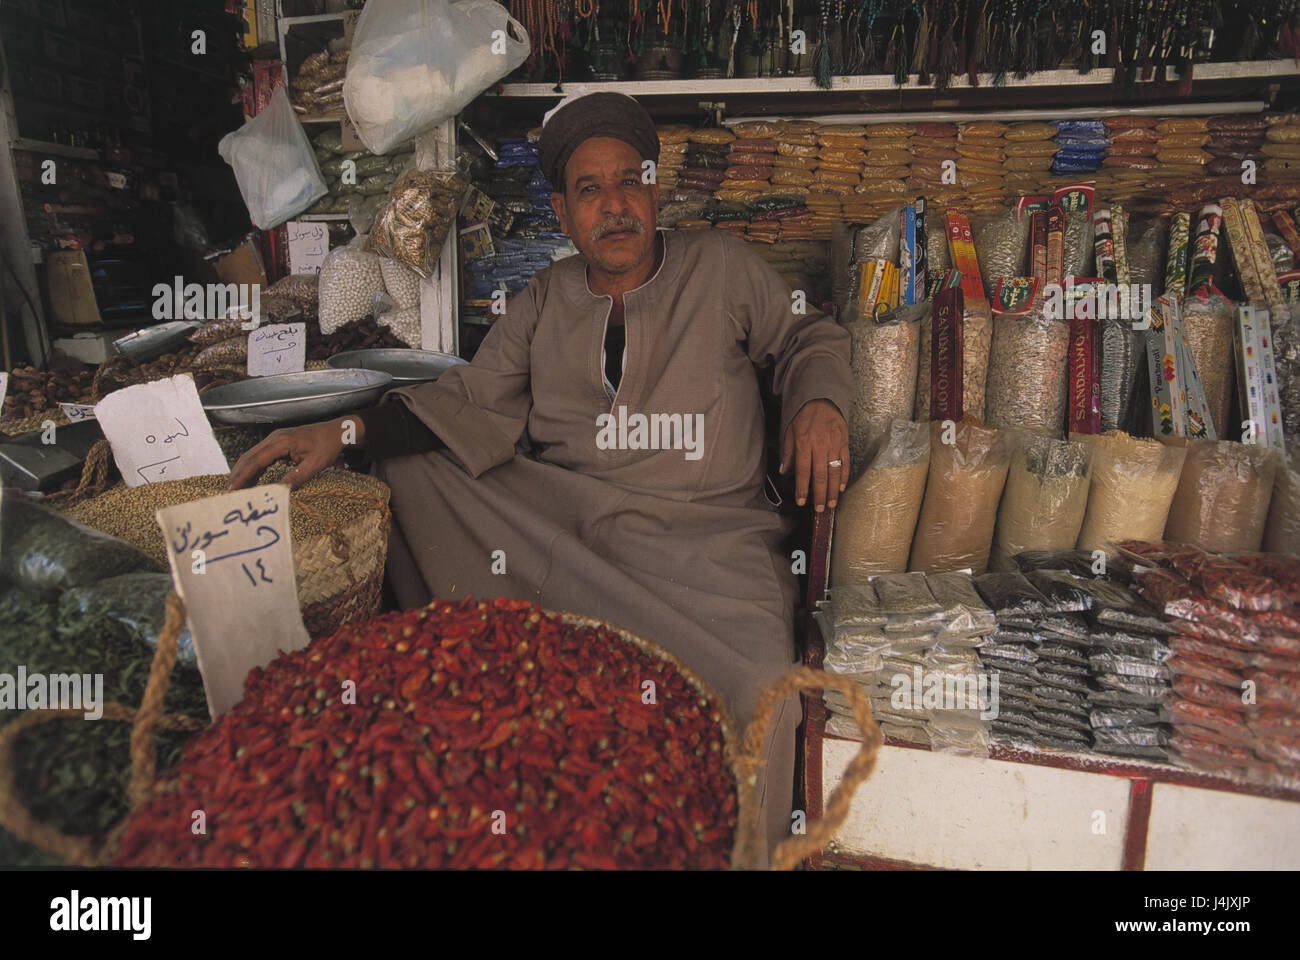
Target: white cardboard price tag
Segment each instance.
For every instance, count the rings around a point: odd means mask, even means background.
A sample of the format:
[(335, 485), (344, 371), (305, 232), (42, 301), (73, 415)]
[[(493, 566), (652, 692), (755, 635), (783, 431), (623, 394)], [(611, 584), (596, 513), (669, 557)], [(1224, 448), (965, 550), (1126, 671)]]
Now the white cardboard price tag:
[(111, 446), (114, 458), (128, 487), (209, 474), (228, 474), (229, 468), (202, 408), (193, 379), (188, 373), (128, 387), (113, 392), (94, 406), (94, 414)]
[(289, 519), (290, 493), (287, 485), (275, 484), (240, 490), (160, 510), (154, 515), (163, 531), (174, 583), (184, 603), (211, 714), (216, 719), (242, 700), (245, 677), (253, 668), (266, 665), (279, 653), (305, 648), (311, 640), (301, 618), (296, 589)]
[(319, 221), (291, 221), (286, 224), (288, 243), (288, 255), (291, 274), (318, 274), (326, 256), (329, 251), (329, 237), (327, 224)]
[(273, 324), (260, 327), (249, 334), (247, 349), (247, 373), (252, 377), (301, 372), (305, 370), (305, 322), (286, 324)]
[(72, 423), (77, 423), (82, 421), (95, 419), (95, 409), (94, 405), (67, 403), (62, 402), (58, 404), (65, 417)]

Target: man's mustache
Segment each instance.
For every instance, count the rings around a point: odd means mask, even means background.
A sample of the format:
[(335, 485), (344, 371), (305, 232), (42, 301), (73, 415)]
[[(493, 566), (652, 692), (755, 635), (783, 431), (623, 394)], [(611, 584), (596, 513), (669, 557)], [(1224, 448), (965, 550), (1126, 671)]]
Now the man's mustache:
[(591, 237), (592, 242), (598, 241), (611, 232), (629, 230), (640, 235), (645, 232), (645, 227), (639, 220), (629, 217), (624, 217), (608, 220), (600, 224), (592, 230)]

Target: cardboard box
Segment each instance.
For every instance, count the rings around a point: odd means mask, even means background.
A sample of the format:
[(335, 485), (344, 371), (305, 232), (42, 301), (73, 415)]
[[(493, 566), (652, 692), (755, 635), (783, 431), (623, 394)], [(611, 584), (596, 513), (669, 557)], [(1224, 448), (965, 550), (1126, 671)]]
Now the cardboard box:
[(83, 251), (64, 250), (47, 253), (47, 287), (53, 316), (57, 322), (69, 325), (84, 325), (99, 324), (101, 320), (87, 259)]
[(214, 265), (219, 281), (224, 284), (257, 284), (264, 288), (268, 284), (267, 274), (260, 250), (254, 240), (250, 237), (232, 251), (216, 259)]

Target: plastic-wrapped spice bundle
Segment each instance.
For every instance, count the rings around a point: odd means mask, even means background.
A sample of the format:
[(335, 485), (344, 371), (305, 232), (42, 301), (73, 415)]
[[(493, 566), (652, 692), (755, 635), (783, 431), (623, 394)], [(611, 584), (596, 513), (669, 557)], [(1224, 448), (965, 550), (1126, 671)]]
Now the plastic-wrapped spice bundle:
[(1062, 441), (1022, 434), (1017, 437), (998, 514), (990, 563), (993, 570), (1008, 571), (1016, 569), (1011, 559), (1025, 550), (1069, 550), (1076, 543), (1086, 510), (1090, 483), (1091, 452), (1085, 443)]
[[(439, 867), (462, 868), (719, 868), (729, 865), (736, 822), (736, 780), (724, 761), (726, 722), (719, 705), (678, 664), (625, 641), (604, 627), (567, 624), (525, 602), (500, 599), (490, 602), (442, 603), (350, 626), (250, 673), (242, 702), (188, 744), (178, 770), (129, 819), (117, 861), (120, 866)], [(199, 843), (189, 830), (191, 811), (209, 809), (208, 833)], [(658, 706), (641, 702), (641, 677), (655, 679)], [(356, 703), (348, 704), (338, 693), (349, 679), (356, 684)], [(504, 835), (493, 830), (497, 807), (506, 814)]]
[(901, 307), (883, 314), (877, 319), (865, 318), (846, 324), (852, 338), (852, 367), (856, 389), (849, 419), (850, 449), (851, 462), (856, 474), (870, 462), (888, 431), (891, 419), (909, 420), (912, 412), (918, 362), (919, 320), (931, 307), (928, 302)]
[(1262, 542), (1269, 503), (1280, 458), (1272, 448), (1229, 441), (1192, 440), (1188, 442), (1186, 457), (1165, 529), (1164, 540), (1177, 543), (1190, 543), (1216, 553), (1257, 552)]
[(865, 472), (850, 484), (839, 498), (831, 564), (831, 582), (833, 586), (864, 583), (874, 574), (901, 572), (905, 570), (925, 487), (930, 455), (930, 432), (927, 424), (895, 419), (884, 445)]

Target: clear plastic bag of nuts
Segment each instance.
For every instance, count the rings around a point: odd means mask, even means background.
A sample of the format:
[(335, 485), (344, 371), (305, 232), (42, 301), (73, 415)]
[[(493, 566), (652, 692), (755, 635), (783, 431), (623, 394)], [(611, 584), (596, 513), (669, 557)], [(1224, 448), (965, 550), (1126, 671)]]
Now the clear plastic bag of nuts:
[(408, 169), (399, 175), (371, 229), (368, 244), (369, 251), (405, 264), (427, 279), (432, 275), (470, 186), (468, 158), (460, 157), (449, 168), (425, 170)]

